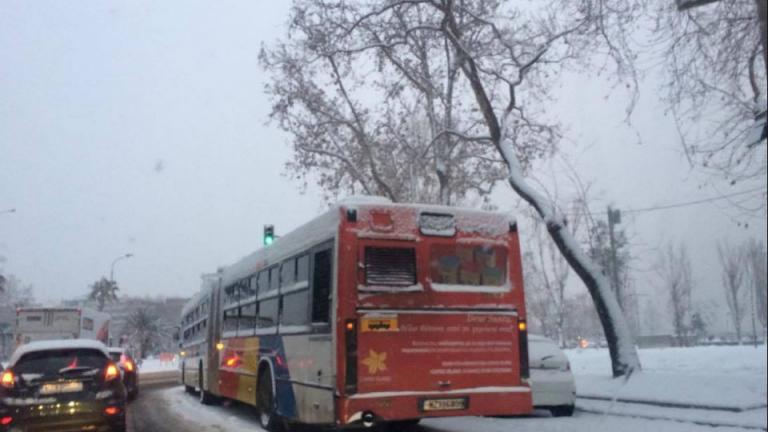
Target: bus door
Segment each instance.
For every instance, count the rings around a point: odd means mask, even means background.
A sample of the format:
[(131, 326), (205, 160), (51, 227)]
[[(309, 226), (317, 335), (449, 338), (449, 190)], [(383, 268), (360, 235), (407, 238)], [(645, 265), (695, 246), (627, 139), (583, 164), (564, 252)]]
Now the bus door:
[(334, 398), (335, 378), (333, 363), (334, 348), (331, 327), (332, 314), (331, 309), (333, 288), (333, 243), (328, 243), (309, 251), (309, 281), (310, 287), (309, 296), (310, 333), (305, 335), (287, 336), (283, 338), (296, 401), (297, 416), (301, 422), (312, 424), (332, 424), (335, 420)]

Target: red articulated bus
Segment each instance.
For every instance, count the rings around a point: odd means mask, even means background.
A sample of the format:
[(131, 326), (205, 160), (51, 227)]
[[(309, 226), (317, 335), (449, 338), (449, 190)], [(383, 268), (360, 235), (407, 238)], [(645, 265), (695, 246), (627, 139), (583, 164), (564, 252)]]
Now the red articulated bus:
[(424, 417), (514, 415), (531, 413), (532, 403), (528, 382), (526, 318), (520, 248), (516, 225), (507, 215), (449, 207), (400, 204), (368, 199), (347, 201), (232, 266), (220, 270), (184, 310), (182, 318), (183, 380), (188, 390), (199, 388), (202, 402), (229, 397), (256, 406), (263, 427), (295, 423), (348, 426), (417, 422)]

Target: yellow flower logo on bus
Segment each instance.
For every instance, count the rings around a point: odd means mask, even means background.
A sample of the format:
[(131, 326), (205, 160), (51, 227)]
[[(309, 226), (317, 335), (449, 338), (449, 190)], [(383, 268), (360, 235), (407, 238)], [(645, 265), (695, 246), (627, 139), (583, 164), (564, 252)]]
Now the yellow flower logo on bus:
[(373, 375), (387, 370), (386, 361), (387, 357), (387, 353), (378, 353), (371, 349), (367, 358), (362, 361), (363, 364), (368, 367), (368, 372)]

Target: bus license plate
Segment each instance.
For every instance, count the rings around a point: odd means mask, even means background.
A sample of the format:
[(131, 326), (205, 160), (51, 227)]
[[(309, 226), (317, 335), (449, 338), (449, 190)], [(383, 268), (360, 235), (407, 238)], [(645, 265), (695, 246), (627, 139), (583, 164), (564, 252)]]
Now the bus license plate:
[(422, 401), (422, 411), (438, 411), (461, 410), (467, 409), (467, 398), (454, 398), (452, 399), (427, 399)]
[(40, 390), (40, 394), (53, 394), (68, 393), (79, 392), (83, 390), (83, 386), (82, 382), (72, 381), (72, 382), (44, 384)]

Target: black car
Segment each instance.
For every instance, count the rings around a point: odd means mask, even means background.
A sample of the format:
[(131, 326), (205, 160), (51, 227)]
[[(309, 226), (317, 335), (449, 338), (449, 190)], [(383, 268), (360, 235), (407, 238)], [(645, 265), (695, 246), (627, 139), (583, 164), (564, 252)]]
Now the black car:
[(128, 399), (132, 400), (137, 397), (139, 390), (138, 365), (128, 351), (123, 348), (110, 347), (108, 350), (111, 358), (122, 370), (123, 382), (126, 388)]
[(89, 340), (62, 340), (33, 342), (19, 347), (11, 357), (7, 369), (0, 374), (0, 432), (33, 432), (52, 431), (63, 432), (87, 430), (97, 432), (124, 432), (126, 428), (126, 391), (122, 382), (119, 368), (110, 358), (106, 347), (101, 342)]

